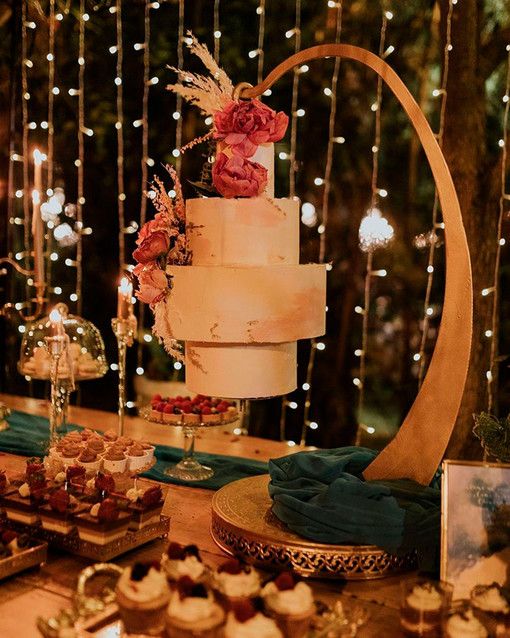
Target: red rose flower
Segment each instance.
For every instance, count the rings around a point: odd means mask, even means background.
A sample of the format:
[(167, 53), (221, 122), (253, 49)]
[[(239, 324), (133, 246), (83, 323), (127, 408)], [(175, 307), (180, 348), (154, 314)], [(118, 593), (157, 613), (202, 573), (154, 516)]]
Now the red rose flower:
[(133, 258), (140, 263), (147, 263), (155, 261), (159, 257), (167, 254), (170, 246), (170, 240), (168, 235), (165, 231), (158, 230), (158, 231), (148, 234), (138, 247), (133, 253)]
[(244, 157), (251, 157), (256, 151), (259, 145), (280, 140), (284, 136), (288, 123), (288, 116), (284, 113), (274, 111), (256, 99), (245, 101), (232, 101), (222, 110), (214, 113), (215, 138), (222, 140), (236, 152)]
[(144, 303), (151, 304), (168, 288), (168, 281), (165, 272), (152, 264), (145, 265), (137, 271), (138, 267), (142, 264), (139, 264), (135, 269), (140, 285), (139, 290), (135, 293), (137, 298)]
[(239, 197), (256, 197), (262, 193), (267, 182), (267, 172), (266, 168), (239, 155), (234, 155), (230, 158), (224, 153), (219, 153), (213, 166), (212, 175), (214, 185), (220, 194), (226, 198)]

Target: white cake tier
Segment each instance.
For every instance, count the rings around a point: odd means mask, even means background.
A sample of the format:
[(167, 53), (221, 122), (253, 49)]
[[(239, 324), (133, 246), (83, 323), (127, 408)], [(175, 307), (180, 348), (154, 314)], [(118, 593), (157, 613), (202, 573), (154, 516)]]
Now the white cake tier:
[(188, 200), (186, 206), (189, 245), (192, 253), (192, 265), (230, 265), (299, 264), (299, 201), (287, 199), (269, 200), (263, 197), (243, 199), (203, 198)]
[(262, 165), (267, 169), (267, 183), (263, 193), (270, 198), (274, 197), (274, 144), (272, 143), (265, 144), (260, 145), (254, 155), (249, 159)]
[(286, 394), (294, 390), (297, 384), (297, 353), (296, 343), (266, 344), (255, 345), (233, 344), (226, 346), (193, 343), (187, 342), (186, 347), (186, 384), (192, 391), (208, 395), (230, 398), (261, 398)]
[(321, 264), (296, 265), (240, 266), (169, 266), (166, 272), (172, 276), (172, 287), (167, 304), (169, 320), (175, 339), (207, 343), (281, 343), (319, 336), (325, 332), (326, 268)]

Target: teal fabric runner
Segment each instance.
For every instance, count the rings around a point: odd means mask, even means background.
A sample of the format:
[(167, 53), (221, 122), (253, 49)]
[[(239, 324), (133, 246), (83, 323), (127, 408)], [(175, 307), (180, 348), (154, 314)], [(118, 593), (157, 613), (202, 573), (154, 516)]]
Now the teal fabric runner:
[(269, 493), (273, 500), (273, 511), (277, 517), (296, 533), (307, 538), (321, 542), (337, 544), (373, 544), (392, 553), (403, 554), (417, 548), (420, 566), (424, 569), (435, 570), (439, 560), (441, 494), (437, 477), (431, 486), (422, 486), (410, 480), (365, 481), (361, 474), (377, 454), (374, 450), (357, 447), (346, 447), (336, 449), (302, 452), (269, 461), (270, 478)]
[[(163, 482), (186, 485), (215, 490), (233, 481), (250, 476), (266, 474), (268, 470), (267, 463), (245, 458), (203, 453), (196, 453), (198, 460), (202, 463), (213, 468), (215, 473), (212, 478), (202, 481), (183, 482), (167, 476), (163, 473), (169, 466), (174, 464), (182, 458), (182, 449), (161, 445), (157, 445), (155, 453), (157, 461), (156, 465), (148, 472), (142, 475), (147, 478)], [(48, 419), (18, 411), (14, 411), (7, 419), (11, 428), (0, 433), (0, 451), (11, 453), (23, 456), (41, 456), (45, 454), (47, 446), (49, 428)], [(82, 430), (80, 426), (67, 423), (67, 430)]]

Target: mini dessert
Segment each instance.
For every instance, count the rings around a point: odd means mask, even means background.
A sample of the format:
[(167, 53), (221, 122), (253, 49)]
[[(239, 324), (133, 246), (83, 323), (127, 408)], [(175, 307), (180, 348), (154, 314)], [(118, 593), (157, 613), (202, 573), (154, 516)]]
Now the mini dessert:
[(20, 534), (12, 530), (7, 529), (1, 532), (1, 551), (0, 558), (6, 558), (20, 553), (29, 548), (31, 543), (28, 534)]
[(98, 454), (98, 455), (104, 452), (105, 448), (105, 444), (102, 438), (96, 435), (93, 435), (88, 439), (87, 444), (88, 448), (92, 450)]
[(160, 422), (172, 424), (187, 423), (191, 424), (210, 423), (219, 423), (236, 418), (238, 414), (237, 408), (234, 402), (205, 396), (203, 395), (197, 395), (192, 399), (188, 396), (178, 396), (174, 398), (168, 398), (164, 399), (159, 395), (154, 395), (151, 402), (151, 419)]
[(224, 631), (224, 638), (283, 638), (283, 635), (273, 619), (263, 615), (259, 610), (258, 612), (251, 601), (247, 600), (235, 606), (233, 610), (228, 613), (227, 620)]
[(159, 565), (152, 563), (135, 563), (132, 567), (128, 567), (121, 576), (116, 586), (116, 596), (120, 615), (127, 633), (155, 635), (159, 635), (163, 630), (165, 625), (165, 611), (170, 599), (170, 591), (165, 576), (159, 569)]
[(117, 448), (111, 447), (106, 453), (103, 457), (103, 466), (105, 470), (111, 473), (121, 473), (125, 471), (127, 467), (127, 459), (123, 451)]
[(81, 513), (76, 515), (76, 522), (80, 539), (100, 545), (104, 545), (120, 538), (124, 537), (128, 529), (131, 516), (129, 512), (125, 511), (120, 511), (114, 499), (107, 498), (100, 503), (95, 503), (88, 512)]
[(242, 564), (238, 559), (230, 559), (218, 567), (216, 571), (213, 575), (213, 586), (220, 600), (227, 610), (244, 601), (252, 599), (258, 596), (260, 592), (260, 577), (256, 570), (251, 566)]
[(132, 515), (129, 528), (133, 530), (139, 530), (146, 526), (159, 521), (164, 502), (161, 487), (156, 486), (143, 490), (132, 488), (126, 492), (126, 497), (130, 502), (128, 508)]
[(199, 550), (196, 545), (183, 546), (172, 541), (167, 548), (167, 552), (163, 554), (161, 564), (164, 571), (168, 579), (172, 583), (177, 582), (180, 578), (185, 576), (196, 582), (203, 580), (206, 572), (205, 567), (200, 556)]
[(100, 467), (101, 462), (96, 453), (92, 448), (88, 447), (83, 449), (80, 454), (77, 458), (76, 462), (81, 466), (88, 472), (96, 472)]
[(482, 623), (487, 628), (491, 634), (495, 634), (500, 629), (510, 628), (510, 606), (508, 600), (503, 594), (502, 589), (496, 582), (490, 585), (480, 585), (475, 587), (471, 593), (471, 604), (474, 614)]
[(88, 480), (86, 484), (87, 495), (94, 495), (98, 498), (105, 498), (111, 493), (115, 492), (116, 486), (114, 478), (110, 474), (106, 474), (99, 472), (96, 476)]
[(117, 432), (112, 428), (104, 432), (104, 435), (103, 435), (106, 440), (106, 441), (111, 442), (115, 441), (118, 437)]
[(480, 622), (474, 615), (471, 609), (455, 613), (450, 616), (446, 623), (444, 634), (445, 638), (487, 638), (488, 632)]
[(156, 446), (154, 446), (148, 442), (144, 441), (140, 441), (140, 444), (144, 450), (145, 456), (146, 454), (147, 464), (151, 463), (154, 457), (155, 447)]
[(296, 582), (291, 572), (283, 572), (273, 581), (266, 584), (261, 593), (266, 609), (275, 619), (280, 629), (286, 638), (302, 638), (307, 635), (315, 612), (315, 606), (311, 588), (303, 582)]
[(86, 475), (86, 469), (81, 465), (71, 465), (66, 468), (65, 475), (68, 489), (73, 493), (83, 493), (85, 487)]
[(129, 465), (129, 469), (132, 471), (137, 471), (149, 465), (148, 464), (146, 452), (140, 443), (134, 443), (127, 449), (127, 453)]
[(444, 601), (441, 592), (430, 582), (416, 583), (407, 595), (401, 607), (400, 622), (401, 627), (405, 636), (414, 637), (435, 638), (441, 635), (441, 628), (443, 621), (445, 610)]
[(215, 602), (212, 593), (202, 584), (196, 583), (187, 576), (180, 578), (172, 595), (167, 609), (166, 622), (167, 635), (171, 638), (221, 638), (223, 634), (223, 626), (225, 618), (225, 614), (221, 607)]
[(75, 464), (77, 458), (80, 454), (82, 450), (82, 445), (77, 443), (72, 442), (68, 442), (62, 449), (60, 456), (61, 460), (65, 467)]
[(47, 530), (65, 534), (71, 533), (75, 526), (74, 517), (77, 512), (84, 508), (78, 502), (75, 497), (71, 496), (65, 489), (61, 488), (52, 493), (49, 498), (48, 503), (40, 507), (39, 511), (43, 528)]
[(87, 442), (91, 437), (95, 436), (95, 432), (89, 428), (85, 428), (79, 433), (81, 437), (81, 439)]
[(33, 490), (28, 483), (24, 483), (15, 491), (7, 494), (2, 497), (2, 502), (8, 519), (19, 522), (31, 525), (36, 524), (39, 520), (38, 508), (44, 494), (44, 489), (41, 483), (37, 483), (37, 487)]

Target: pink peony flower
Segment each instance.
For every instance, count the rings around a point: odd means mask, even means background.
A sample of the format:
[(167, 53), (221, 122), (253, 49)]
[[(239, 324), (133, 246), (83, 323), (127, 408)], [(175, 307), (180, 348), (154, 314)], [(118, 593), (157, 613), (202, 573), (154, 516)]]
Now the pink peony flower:
[(232, 101), (222, 110), (214, 114), (214, 138), (222, 140), (236, 152), (244, 157), (251, 157), (256, 151), (258, 146), (265, 143), (279, 141), (284, 136), (288, 123), (288, 118), (285, 113), (274, 111), (256, 99), (245, 101)]
[(167, 230), (169, 223), (166, 215), (162, 213), (157, 213), (154, 219), (144, 224), (140, 230), (138, 236), (136, 240), (136, 244), (139, 245), (150, 235), (155, 232), (160, 230), (163, 231)]
[(214, 184), (219, 193), (226, 198), (239, 197), (254, 197), (261, 194), (267, 182), (267, 172), (266, 168), (239, 155), (234, 154), (230, 159), (225, 153), (219, 153), (213, 166), (212, 175)]
[(168, 288), (168, 282), (165, 272), (153, 264), (152, 264), (141, 267), (136, 274), (139, 280), (139, 289), (136, 293), (137, 298), (144, 303), (151, 304), (155, 302)]
[(156, 230), (158, 231), (146, 233), (138, 247), (133, 253), (133, 258), (140, 263), (146, 263), (154, 261), (159, 257), (168, 253), (170, 242), (169, 235), (161, 230)]

